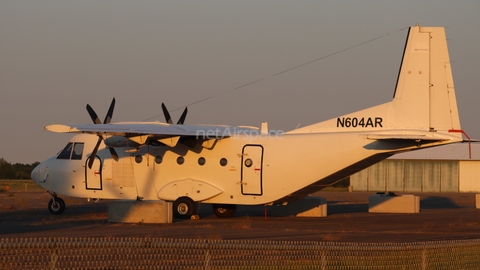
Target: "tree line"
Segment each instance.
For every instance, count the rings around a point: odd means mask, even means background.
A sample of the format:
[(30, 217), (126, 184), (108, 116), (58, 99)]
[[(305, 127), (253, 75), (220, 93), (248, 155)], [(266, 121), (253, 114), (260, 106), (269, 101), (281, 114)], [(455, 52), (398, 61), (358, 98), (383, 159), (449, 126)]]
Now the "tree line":
[(18, 163), (12, 164), (4, 159), (5, 158), (0, 158), (0, 179), (31, 179), (31, 173), (34, 168), (40, 163), (36, 162), (31, 164), (24, 164)]

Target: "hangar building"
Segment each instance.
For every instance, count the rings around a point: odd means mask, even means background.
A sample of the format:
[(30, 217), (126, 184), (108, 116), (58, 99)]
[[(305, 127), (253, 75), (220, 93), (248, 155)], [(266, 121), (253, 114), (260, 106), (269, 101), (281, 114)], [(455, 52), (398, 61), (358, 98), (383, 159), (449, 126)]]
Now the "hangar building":
[(354, 191), (397, 192), (480, 192), (480, 143), (471, 143), (469, 148), (469, 143), (457, 143), (398, 154), (376, 164), (350, 176), (350, 187)]

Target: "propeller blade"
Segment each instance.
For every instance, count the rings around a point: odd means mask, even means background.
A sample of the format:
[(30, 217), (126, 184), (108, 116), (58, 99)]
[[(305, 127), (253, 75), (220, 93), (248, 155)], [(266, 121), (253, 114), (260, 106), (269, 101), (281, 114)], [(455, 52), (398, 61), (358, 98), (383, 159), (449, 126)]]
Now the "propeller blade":
[(188, 110), (186, 106), (185, 109), (182, 114), (180, 118), (177, 123), (178, 124), (184, 124), (184, 123)]
[(163, 104), (165, 103), (162, 103), (161, 107), (167, 123), (172, 124), (173, 124), (173, 122), (169, 113), (165, 105)]
[[(93, 165), (98, 149), (103, 139), (102, 135), (98, 133), (98, 140), (96, 145), (90, 156), (90, 158), (88, 162), (88, 167), (91, 169)], [(115, 105), (115, 98), (113, 98), (111, 104), (107, 113), (104, 120), (103, 124), (108, 124), (111, 122)], [(88, 103), (86, 107), (86, 108), (90, 116), (95, 124), (102, 124), (98, 116), (93, 109)], [(118, 161), (118, 155), (113, 147), (108, 147), (109, 150), (112, 157), (115, 161)]]
[(110, 106), (106, 116), (103, 123), (106, 124), (110, 123), (110, 122), (112, 118), (115, 105), (115, 98), (113, 98), (113, 99)]
[(118, 155), (113, 147), (110, 147), (108, 148), (112, 157), (115, 161), (118, 161), (119, 158)]
[(91, 169), (92, 168), (94, 161), (96, 157), (96, 153), (97, 153), (99, 147), (102, 140), (102, 138), (103, 137), (99, 136), (97, 143), (94, 149), (91, 154), (89, 159), (88, 166)]
[(100, 120), (95, 112), (92, 107), (88, 104), (87, 103), (86, 108), (91, 118), (95, 124), (101, 124)]

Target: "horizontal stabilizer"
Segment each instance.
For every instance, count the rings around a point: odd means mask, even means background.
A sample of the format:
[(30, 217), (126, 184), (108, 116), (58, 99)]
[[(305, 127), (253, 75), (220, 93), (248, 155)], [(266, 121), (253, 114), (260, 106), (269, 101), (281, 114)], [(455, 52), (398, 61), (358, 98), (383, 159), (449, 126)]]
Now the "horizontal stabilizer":
[(399, 134), (401, 133), (373, 134), (367, 134), (367, 139), (374, 140), (403, 140), (426, 141), (448, 141), (453, 139), (455, 139), (451, 137), (443, 134), (429, 132), (421, 133), (417, 132), (415, 133), (410, 133), (412, 134), (405, 133)]

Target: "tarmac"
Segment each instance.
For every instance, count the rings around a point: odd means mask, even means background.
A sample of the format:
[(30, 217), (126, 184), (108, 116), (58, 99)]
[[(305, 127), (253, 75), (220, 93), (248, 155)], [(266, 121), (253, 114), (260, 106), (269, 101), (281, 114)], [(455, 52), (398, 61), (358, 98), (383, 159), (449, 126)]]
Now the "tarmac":
[(0, 238), (17, 238), (86, 237), (151, 237), (201, 239), (232, 239), (308, 241), (353, 242), (414, 242), (480, 238), (480, 209), (475, 208), (475, 193), (420, 193), (412, 195), (420, 196), (420, 213), (406, 214), (368, 213), (368, 198), (375, 192), (319, 192), (312, 195), (328, 199), (328, 216), (312, 218), (306, 217), (277, 217), (269, 216), (265, 216), (265, 206), (242, 206), (238, 208), (235, 217), (223, 219), (214, 216), (209, 204), (200, 204), (200, 220), (187, 220), (175, 219), (169, 224), (137, 224), (109, 223), (107, 201), (91, 202), (82, 199), (59, 196), (65, 200), (67, 209), (60, 215), (51, 215), (46, 206), (51, 197), (44, 191), (10, 191), (0, 193)]

